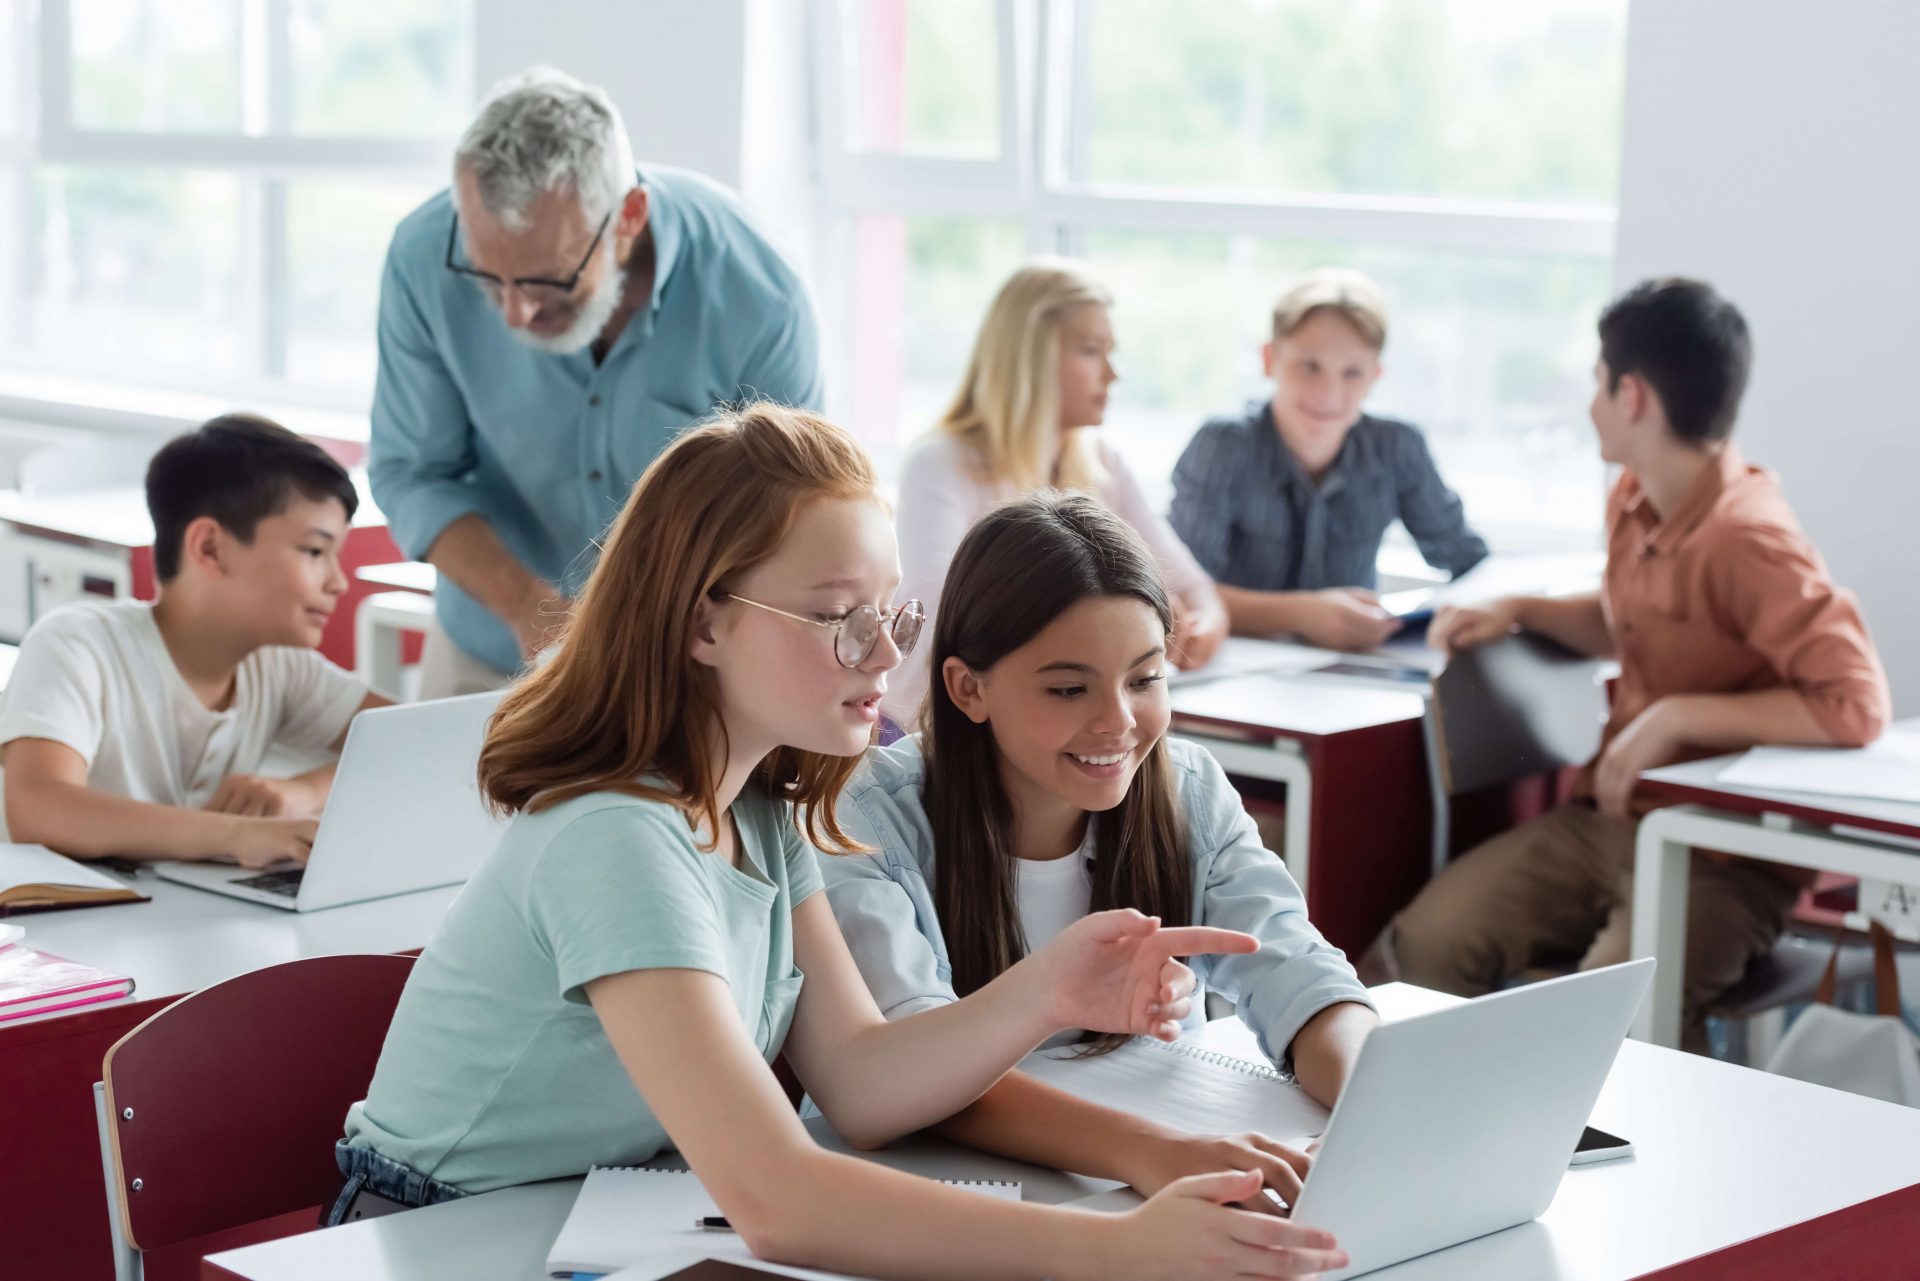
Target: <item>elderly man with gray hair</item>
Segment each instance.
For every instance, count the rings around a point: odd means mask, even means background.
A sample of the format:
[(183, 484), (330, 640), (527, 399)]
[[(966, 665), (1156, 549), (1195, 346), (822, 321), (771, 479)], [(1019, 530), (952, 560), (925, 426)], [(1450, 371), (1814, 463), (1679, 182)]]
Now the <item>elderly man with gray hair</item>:
[(379, 368), (371, 420), (370, 476), (373, 493), (403, 551), (437, 566), (436, 615), (423, 663), (422, 695), (436, 697), (498, 686), (538, 649), (593, 565), (596, 541), (640, 474), (675, 434), (722, 402), (761, 397), (817, 409), (821, 391), (815, 323), (802, 285), (732, 194), (700, 175), (656, 165), (637, 168), (618, 112), (604, 92), (551, 69), (536, 67), (497, 86), (457, 146), (452, 185), (399, 224), (385, 265), (378, 321)]

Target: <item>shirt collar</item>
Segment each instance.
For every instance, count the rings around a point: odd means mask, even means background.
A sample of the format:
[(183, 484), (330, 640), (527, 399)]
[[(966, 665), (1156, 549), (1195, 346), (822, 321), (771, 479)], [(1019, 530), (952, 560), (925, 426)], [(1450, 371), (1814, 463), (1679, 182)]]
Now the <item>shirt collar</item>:
[(1711, 465), (1703, 469), (1681, 503), (1663, 518), (1654, 512), (1643, 484), (1626, 507), (1626, 512), (1641, 525), (1649, 546), (1662, 550), (1670, 550), (1696, 528), (1714, 509), (1723, 494), (1748, 472), (1748, 467), (1737, 446), (1729, 442), (1719, 451)]
[(1283, 484), (1291, 485), (1310, 498), (1316, 494), (1330, 497), (1345, 487), (1353, 434), (1365, 420), (1364, 414), (1349, 431), (1340, 451), (1324, 476), (1317, 485), (1307, 474), (1281, 438), (1272, 410), (1272, 400), (1261, 401), (1258, 410), (1259, 435), (1266, 443), (1270, 464)]
[(636, 167), (637, 183), (648, 192), (648, 228), (652, 235), (654, 250), (654, 275), (649, 306), (650, 313), (659, 310), (666, 285), (675, 266), (684, 235), (679, 212), (671, 200), (664, 197), (661, 187), (649, 179), (646, 169)]

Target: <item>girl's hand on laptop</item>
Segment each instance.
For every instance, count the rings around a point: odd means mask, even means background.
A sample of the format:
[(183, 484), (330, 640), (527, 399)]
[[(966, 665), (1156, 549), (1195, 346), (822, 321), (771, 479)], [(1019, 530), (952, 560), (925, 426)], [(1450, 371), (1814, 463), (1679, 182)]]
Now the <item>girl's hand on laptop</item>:
[(1120, 1217), (1117, 1231), (1102, 1231), (1101, 1242), (1112, 1249), (1098, 1269), (1100, 1275), (1135, 1278), (1177, 1278), (1233, 1276), (1304, 1277), (1344, 1267), (1349, 1260), (1330, 1233), (1269, 1214), (1257, 1214), (1233, 1206), (1259, 1193), (1262, 1178), (1254, 1171), (1229, 1171), (1184, 1177), (1162, 1189), (1143, 1206)]
[(317, 820), (313, 818), (265, 818), (236, 816), (232, 820), (232, 833), (225, 850), (242, 868), (263, 869), (290, 862), (306, 864), (317, 829)]
[[(1312, 1163), (1310, 1155), (1255, 1132), (1226, 1135), (1201, 1135), (1169, 1130), (1146, 1138), (1124, 1168), (1129, 1184), (1148, 1197), (1182, 1178), (1226, 1169), (1259, 1172), (1265, 1187), (1289, 1207), (1296, 1201)], [(1280, 1211), (1271, 1198), (1258, 1193), (1237, 1203), (1241, 1208), (1272, 1214)]]
[(1208, 927), (1161, 928), (1158, 920), (1129, 908), (1088, 914), (1020, 963), (1035, 968), (1050, 1020), (1058, 1029), (1077, 1028), (1098, 1032), (1149, 1035), (1168, 1042), (1178, 1039), (1180, 1025), (1190, 1012), (1195, 979), (1192, 971), (1174, 957), (1199, 954), (1246, 953), (1258, 950), (1258, 940), (1245, 933)]

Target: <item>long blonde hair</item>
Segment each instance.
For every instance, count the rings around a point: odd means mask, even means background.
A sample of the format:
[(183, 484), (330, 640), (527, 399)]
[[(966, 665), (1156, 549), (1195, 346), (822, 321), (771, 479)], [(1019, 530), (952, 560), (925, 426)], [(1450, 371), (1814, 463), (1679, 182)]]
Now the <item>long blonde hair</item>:
[(1012, 486), (1019, 494), (1050, 485), (1089, 490), (1105, 478), (1092, 433), (1075, 429), (1062, 447), (1058, 377), (1061, 329), (1068, 313), (1082, 304), (1113, 305), (1110, 293), (1078, 264), (1066, 259), (1040, 258), (1023, 265), (1002, 285), (983, 321), (957, 395), (934, 430), (966, 442), (976, 454), (988, 482)]
[[(536, 811), (593, 791), (613, 791), (674, 804), (716, 835), (721, 829), (711, 742), (724, 739), (715, 674), (689, 656), (697, 605), (777, 552), (806, 503), (819, 499), (875, 496), (878, 479), (863, 448), (846, 431), (811, 413), (762, 401), (721, 415), (679, 437), (638, 479), (562, 632), (557, 652), (513, 687), (492, 720), (478, 766), (479, 789), (502, 812)], [(763, 760), (753, 779), (771, 795), (802, 808), (807, 836), (816, 844), (855, 849), (836, 823), (831, 805), (861, 760), (781, 748)], [(666, 788), (639, 781), (649, 772), (665, 778)]]

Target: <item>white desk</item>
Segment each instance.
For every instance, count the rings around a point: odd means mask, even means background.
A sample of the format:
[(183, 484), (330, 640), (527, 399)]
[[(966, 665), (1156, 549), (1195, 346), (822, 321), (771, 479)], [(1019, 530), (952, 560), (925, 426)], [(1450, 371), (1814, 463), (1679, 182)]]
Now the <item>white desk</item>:
[[(26, 944), (74, 960), (134, 977), (135, 993), (120, 1001), (87, 1007), (87, 1012), (111, 1009), (115, 1005), (196, 991), (229, 978), (280, 963), (313, 956), (410, 951), (423, 946), (461, 887), (449, 886), (308, 913), (286, 911), (172, 883), (145, 872), (128, 880), (153, 901), (19, 916), (12, 920), (27, 927)], [(9, 1023), (19, 1026), (55, 1015)]]
[(354, 574), (360, 580), (374, 585), (431, 594), (437, 585), (437, 571), (434, 565), (418, 561), (401, 561), (360, 566)]
[[(1909, 1277), (1906, 1261), (1888, 1254), (1881, 1269), (1837, 1266), (1824, 1274), (1806, 1271), (1806, 1249), (1831, 1250), (1826, 1237), (1871, 1203), (1903, 1216), (1909, 1243), (1920, 1250), (1920, 1112), (1630, 1041), (1624, 1045), (1595, 1112), (1595, 1124), (1633, 1140), (1637, 1158), (1571, 1169), (1542, 1219), (1372, 1274), (1386, 1281), (1618, 1281), (1657, 1274), (1665, 1281), (1824, 1275)], [(211, 1281), (333, 1281), (437, 1281), (483, 1277), (535, 1281), (574, 1196), (574, 1180), (514, 1189), (210, 1256), (203, 1275)], [(1023, 1177), (1027, 1199), (1057, 1202), (1070, 1188), (1038, 1179), (1030, 1166), (1006, 1174), (1012, 1163), (973, 1153), (977, 1177)], [(1387, 1017), (1406, 1017), (1455, 999), (1398, 984), (1375, 990)], [(1213, 1022), (1197, 1035), (1203, 1044), (1242, 1055), (1257, 1055), (1250, 1033), (1235, 1019)], [(952, 1171), (924, 1150), (905, 1157), (883, 1152), (881, 1160), (930, 1173)]]
[[(1642, 793), (1674, 804), (1643, 817), (1637, 833), (1632, 933), (1632, 955), (1661, 957), (1650, 993), (1635, 1023), (1634, 1036), (1662, 1046), (1678, 1045), (1682, 1015), (1682, 980), (1691, 850), (1706, 849), (1851, 876), (1896, 881), (1920, 879), (1920, 805), (1781, 790), (1728, 787), (1717, 780), (1721, 771), (1738, 758), (1736, 754), (1650, 771), (1641, 776)], [(1920, 718), (1899, 723), (1902, 730), (1920, 730)]]

